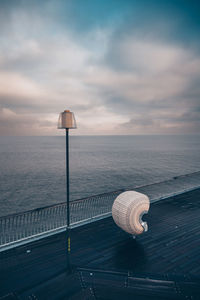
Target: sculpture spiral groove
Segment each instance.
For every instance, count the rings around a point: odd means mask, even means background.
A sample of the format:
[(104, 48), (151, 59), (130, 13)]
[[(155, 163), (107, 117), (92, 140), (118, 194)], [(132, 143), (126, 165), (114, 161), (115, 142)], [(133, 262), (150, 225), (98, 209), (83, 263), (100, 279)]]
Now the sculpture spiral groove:
[(122, 193), (121, 193), (115, 200), (112, 207), (112, 216), (116, 224), (125, 231), (133, 235), (138, 235), (142, 233), (147, 230), (147, 226), (146, 222), (142, 222), (142, 215), (148, 213), (150, 205), (150, 203), (149, 198), (145, 195), (141, 193), (133, 191), (127, 191)]

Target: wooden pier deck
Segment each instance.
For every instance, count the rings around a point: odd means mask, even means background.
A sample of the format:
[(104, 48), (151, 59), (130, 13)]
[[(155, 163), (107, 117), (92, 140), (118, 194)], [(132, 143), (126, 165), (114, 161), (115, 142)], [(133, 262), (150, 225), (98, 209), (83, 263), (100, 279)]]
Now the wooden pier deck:
[(149, 213), (146, 217), (149, 228), (148, 232), (134, 239), (116, 226), (111, 218), (104, 219), (93, 223), (76, 228), (71, 231), (71, 255), (72, 271), (70, 275), (66, 270), (66, 233), (59, 234), (0, 253), (0, 299), (123, 299), (200, 299), (200, 188), (199, 189), (158, 202), (151, 205)]

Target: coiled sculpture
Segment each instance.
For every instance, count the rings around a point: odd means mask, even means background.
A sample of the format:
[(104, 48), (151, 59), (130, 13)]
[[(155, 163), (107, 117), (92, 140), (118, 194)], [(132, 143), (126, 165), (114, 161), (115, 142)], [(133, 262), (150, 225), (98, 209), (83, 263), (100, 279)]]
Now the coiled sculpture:
[(150, 202), (148, 197), (144, 194), (134, 191), (128, 191), (121, 193), (115, 200), (112, 207), (112, 216), (115, 222), (120, 228), (129, 233), (133, 235), (133, 236), (141, 234), (145, 231), (149, 230), (148, 229), (147, 223), (142, 220), (142, 216), (147, 213), (148, 213), (150, 205)]

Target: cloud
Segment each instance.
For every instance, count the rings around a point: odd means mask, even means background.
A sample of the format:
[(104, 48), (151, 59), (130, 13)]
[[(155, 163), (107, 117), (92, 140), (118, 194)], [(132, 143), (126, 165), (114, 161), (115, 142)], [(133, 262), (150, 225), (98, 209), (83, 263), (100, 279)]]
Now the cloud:
[(33, 81), (30, 79), (24, 76), (17, 73), (11, 72), (0, 72), (0, 93), (1, 97), (9, 97), (34, 98), (36, 99), (43, 94), (42, 88), (37, 84)]
[[(112, 62), (109, 64), (106, 57), (106, 64), (105, 68), (99, 68), (96, 77), (91, 75), (88, 79), (88, 84), (93, 85), (102, 92), (103, 97), (107, 107), (117, 112), (125, 113), (129, 115), (136, 112), (141, 114), (141, 118), (150, 111), (155, 111), (158, 119), (159, 110), (173, 113), (174, 109), (178, 109), (182, 113), (195, 107), (199, 107), (199, 85), (193, 83), (199, 78), (200, 72), (200, 60), (196, 53), (173, 45), (163, 44), (156, 41), (149, 41), (149, 43), (132, 39), (129, 43), (120, 41), (113, 46), (122, 58), (120, 65), (121, 67), (124, 58), (125, 62), (118, 72)], [(135, 43), (134, 51), (130, 51), (129, 44), (134, 45)], [(138, 51), (138, 43), (144, 51)], [(196, 96), (188, 98), (188, 97), (192, 93)], [(160, 61), (161, 56), (165, 62)], [(148, 52), (151, 48), (151, 53)], [(128, 55), (126, 48), (128, 48)]]
[[(0, 112), (1, 134), (59, 134), (56, 128), (58, 113), (68, 108), (75, 112), (78, 123), (77, 134), (107, 134), (180, 133), (189, 132), (198, 133), (198, 113), (200, 109), (199, 99), (200, 95), (200, 56), (195, 43), (191, 42), (188, 47), (174, 36), (170, 37), (171, 30), (180, 31), (180, 17), (177, 22), (166, 21), (168, 15), (173, 12), (169, 6), (165, 16), (160, 14), (161, 6), (156, 13), (160, 16), (156, 20), (152, 9), (148, 14), (149, 18), (144, 19), (145, 12), (140, 5), (133, 1), (126, 5), (121, 0), (116, 8), (112, 1), (113, 12), (106, 13), (103, 20), (98, 21), (98, 8), (93, 4), (89, 9), (96, 11), (97, 19), (90, 19), (88, 12), (73, 21), (70, 13), (76, 8), (75, 16), (84, 7), (75, 5), (70, 1), (65, 6), (63, 2), (43, 1), (41, 8), (35, 0), (28, 5), (23, 0), (18, 7), (9, 5), (4, 2), (4, 16), (0, 21), (1, 26), (0, 67)], [(9, 26), (5, 26), (5, 14), (9, 20)], [(101, 6), (101, 15), (104, 10)]]
[(55, 122), (50, 114), (40, 114), (24, 113), (17, 113), (9, 109), (5, 108), (0, 108), (0, 135), (12, 135), (10, 136), (17, 135), (41, 135), (41, 130), (44, 136), (45, 135), (52, 135), (52, 133), (55, 133)]

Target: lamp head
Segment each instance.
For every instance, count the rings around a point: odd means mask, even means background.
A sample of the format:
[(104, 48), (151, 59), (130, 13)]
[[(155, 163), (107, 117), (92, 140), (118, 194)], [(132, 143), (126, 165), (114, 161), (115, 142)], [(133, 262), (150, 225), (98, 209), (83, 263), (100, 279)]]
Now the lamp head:
[(65, 111), (60, 113), (58, 123), (58, 129), (73, 129), (77, 128), (75, 118), (73, 112), (72, 112), (69, 110), (65, 110)]

